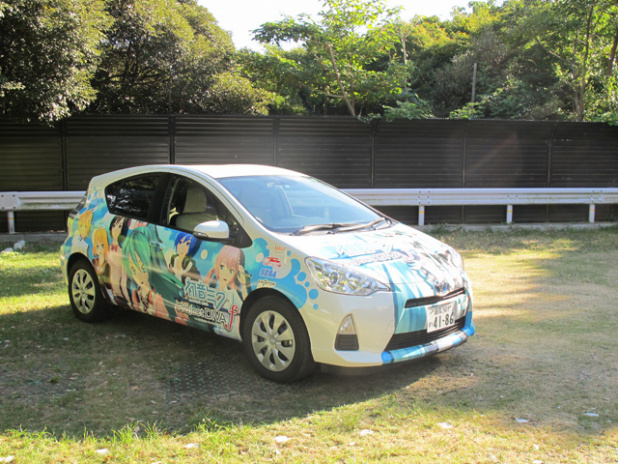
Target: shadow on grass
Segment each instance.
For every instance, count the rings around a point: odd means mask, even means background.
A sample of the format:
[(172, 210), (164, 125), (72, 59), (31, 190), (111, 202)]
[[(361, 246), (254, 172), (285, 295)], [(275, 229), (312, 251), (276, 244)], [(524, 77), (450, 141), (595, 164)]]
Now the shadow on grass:
[(0, 345), (3, 361), (0, 367), (0, 430), (21, 429), (34, 432), (45, 430), (54, 435), (83, 436), (84, 429), (98, 436), (112, 436), (114, 431), (135, 423), (157, 423), (159, 428), (180, 432), (190, 432), (205, 419), (227, 423), (272, 423), (382, 396), (406, 387), (432, 372), (442, 361), (435, 357), (367, 376), (349, 376), (320, 373), (299, 382), (287, 385), (276, 384), (262, 378), (251, 369), (241, 343), (130, 311), (118, 310), (110, 320), (96, 324), (86, 324), (74, 318), (69, 307), (64, 307), (0, 316), (0, 324), (8, 330), (0, 332)]

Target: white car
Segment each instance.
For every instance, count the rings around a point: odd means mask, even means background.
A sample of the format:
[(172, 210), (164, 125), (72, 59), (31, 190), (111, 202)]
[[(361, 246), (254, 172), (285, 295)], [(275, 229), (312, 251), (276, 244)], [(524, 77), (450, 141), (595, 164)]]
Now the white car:
[(110, 315), (110, 305), (124, 307), (242, 341), (252, 365), (264, 377), (284, 383), (310, 375), (318, 365), (334, 368), (374, 368), (419, 358), (458, 346), (474, 333), (471, 286), (460, 255), (447, 245), (394, 220), (321, 181), (293, 171), (262, 165), (159, 165), (130, 168), (94, 177), (83, 200), (69, 217), (67, 237), (60, 254), (73, 312), (84, 321), (99, 321)]

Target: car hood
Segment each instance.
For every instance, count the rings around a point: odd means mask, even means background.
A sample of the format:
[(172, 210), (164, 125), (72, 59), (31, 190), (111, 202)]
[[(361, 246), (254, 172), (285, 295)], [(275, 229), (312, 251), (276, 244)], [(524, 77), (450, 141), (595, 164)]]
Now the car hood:
[(427, 295), (438, 293), (443, 294), (467, 286), (467, 277), (460, 266), (458, 253), (447, 245), (410, 227), (399, 224), (384, 229), (298, 236), (286, 236), (284, 240), (306, 256), (324, 259), (365, 273), (384, 283), (401, 285), (410, 284), (423, 289), (422, 294)]

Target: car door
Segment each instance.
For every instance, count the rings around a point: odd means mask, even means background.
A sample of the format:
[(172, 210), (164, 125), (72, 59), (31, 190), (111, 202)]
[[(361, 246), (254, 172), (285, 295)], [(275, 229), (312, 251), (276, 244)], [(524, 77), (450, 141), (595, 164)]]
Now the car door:
[[(175, 321), (181, 323), (209, 330), (231, 338), (240, 339), (239, 317), (242, 304), (251, 290), (250, 276), (245, 269), (245, 250), (251, 245), (251, 241), (239, 223), (217, 196), (201, 183), (180, 175), (172, 175), (162, 206), (162, 213), (157, 234), (166, 245), (165, 259), (168, 273), (168, 280), (181, 287), (179, 292), (166, 292), (163, 298)], [(216, 220), (226, 222), (231, 233), (228, 240), (213, 240), (196, 238), (192, 232), (199, 223)]]
[(106, 258), (109, 268), (109, 296), (113, 303), (169, 320), (175, 320), (174, 308), (167, 303), (170, 299), (169, 295), (179, 295), (182, 284), (169, 278), (165, 257), (165, 244), (158, 234), (158, 225), (162, 201), (170, 176), (161, 172), (153, 172), (122, 179), (107, 186), (105, 192), (107, 207), (111, 215), (104, 218), (109, 243)]

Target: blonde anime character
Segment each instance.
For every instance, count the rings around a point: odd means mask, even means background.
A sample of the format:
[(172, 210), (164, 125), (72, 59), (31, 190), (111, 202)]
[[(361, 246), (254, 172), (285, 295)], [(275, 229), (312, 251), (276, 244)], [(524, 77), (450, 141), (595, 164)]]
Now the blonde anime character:
[(110, 266), (108, 262), (109, 249), (108, 236), (107, 231), (101, 227), (94, 230), (92, 239), (93, 243), (93, 252), (94, 256), (93, 263), (96, 273), (102, 278), (106, 285), (109, 285)]
[(78, 221), (78, 227), (75, 233), (74, 232), (71, 248), (72, 246), (72, 253), (81, 253), (88, 256), (89, 248), (88, 242), (86, 240), (90, 233), (93, 215), (93, 211), (85, 211), (79, 216)]

